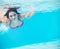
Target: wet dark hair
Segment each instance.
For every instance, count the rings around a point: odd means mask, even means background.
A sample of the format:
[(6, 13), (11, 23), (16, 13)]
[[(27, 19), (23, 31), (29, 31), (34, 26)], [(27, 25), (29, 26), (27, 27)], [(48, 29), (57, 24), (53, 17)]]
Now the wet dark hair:
[(18, 17), (20, 13), (17, 12), (17, 8), (9, 8), (5, 15), (3, 16), (7, 16), (8, 20), (9, 18), (9, 12), (16, 12), (14, 13), (18, 14)]

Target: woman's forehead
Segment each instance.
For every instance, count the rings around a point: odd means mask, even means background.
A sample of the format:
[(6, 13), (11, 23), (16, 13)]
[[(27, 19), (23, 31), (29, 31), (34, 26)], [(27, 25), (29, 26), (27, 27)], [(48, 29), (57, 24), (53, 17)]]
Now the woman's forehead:
[(16, 13), (12, 11), (8, 13), (10, 14), (9, 15)]

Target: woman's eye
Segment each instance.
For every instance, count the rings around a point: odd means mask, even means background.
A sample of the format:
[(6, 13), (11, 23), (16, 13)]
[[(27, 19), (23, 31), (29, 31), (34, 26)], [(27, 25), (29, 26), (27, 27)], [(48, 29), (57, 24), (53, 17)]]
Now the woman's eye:
[(16, 16), (16, 14), (13, 15)]
[(10, 17), (12, 17), (11, 15)]

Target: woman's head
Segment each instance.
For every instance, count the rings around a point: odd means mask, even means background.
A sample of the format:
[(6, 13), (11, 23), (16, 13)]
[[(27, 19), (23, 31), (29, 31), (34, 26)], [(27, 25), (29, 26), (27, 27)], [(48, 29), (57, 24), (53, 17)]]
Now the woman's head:
[(19, 18), (21, 18), (19, 13), (18, 13), (16, 8), (11, 8), (6, 12), (5, 16), (7, 16), (7, 18), (11, 21), (8, 22), (10, 27), (13, 28), (15, 28), (23, 25), (23, 21)]
[(17, 16), (20, 14), (18, 13), (16, 8), (11, 8), (6, 12), (5, 16), (7, 16), (7, 18), (11, 20), (17, 18)]

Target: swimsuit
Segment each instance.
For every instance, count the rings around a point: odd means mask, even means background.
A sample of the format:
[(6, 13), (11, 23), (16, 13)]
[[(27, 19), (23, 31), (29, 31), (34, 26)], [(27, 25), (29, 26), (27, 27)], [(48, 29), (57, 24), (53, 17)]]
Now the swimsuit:
[(20, 27), (23, 25), (23, 21), (20, 19), (22, 19), (19, 15), (19, 18), (13, 19), (8, 21), (7, 23), (11, 28), (15, 28)]

